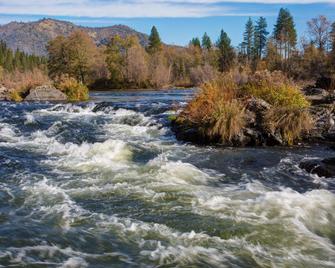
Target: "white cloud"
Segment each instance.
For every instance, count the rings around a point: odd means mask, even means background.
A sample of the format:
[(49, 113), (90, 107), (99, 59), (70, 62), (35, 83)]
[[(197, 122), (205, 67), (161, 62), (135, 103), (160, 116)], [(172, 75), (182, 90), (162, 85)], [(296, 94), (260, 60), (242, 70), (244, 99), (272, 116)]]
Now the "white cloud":
[(62, 16), (76, 16), (99, 17), (193, 17), (216, 16), (243, 15), (259, 15), (257, 14), (247, 13), (242, 10), (238, 10), (236, 5), (232, 5), (228, 3), (256, 3), (271, 4), (275, 3), (286, 4), (326, 3), (335, 3), (335, 0), (305, 0), (301, 1), (295, 0), (232, 0), (225, 1), (219, 0), (124, 0), (54, 0), (10, 0), (0, 0), (0, 13), (5, 14), (20, 14), (39, 15)]

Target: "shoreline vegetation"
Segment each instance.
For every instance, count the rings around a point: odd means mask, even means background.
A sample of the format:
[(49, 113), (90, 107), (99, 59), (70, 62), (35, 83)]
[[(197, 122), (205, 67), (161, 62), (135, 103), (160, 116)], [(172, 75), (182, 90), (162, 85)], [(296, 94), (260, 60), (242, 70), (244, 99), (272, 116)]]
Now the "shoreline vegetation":
[(199, 94), (172, 120), (178, 138), (204, 144), (208, 143), (221, 144), (231, 146), (287, 145), (293, 145), (309, 135), (315, 126), (315, 120), (310, 112), (311, 104), (297, 86), (280, 72), (274, 72), (262, 71), (248, 76), (233, 72), (223, 75), (216, 80), (204, 84)]
[(335, 53), (335, 23), (331, 23), (327, 18), (321, 15), (307, 22), (308, 34), (298, 39), (293, 18), (288, 9), (281, 8), (272, 34), (268, 33), (266, 18), (260, 17), (254, 22), (250, 17), (246, 24), (242, 42), (237, 48), (232, 46), (229, 36), (222, 30), (217, 41), (213, 42), (206, 33), (200, 38), (196, 37), (192, 39), (187, 47), (167, 45), (162, 42), (157, 29), (153, 26), (146, 46), (142, 46), (137, 36), (131, 35), (123, 37), (118, 35), (112, 36), (105, 45), (97, 46), (87, 32), (77, 30), (66, 36), (58, 36), (47, 44), (48, 57), (28, 55), (19, 51), (12, 52), (3, 41), (0, 45), (0, 99), (13, 101), (32, 100), (85, 101), (89, 99), (89, 90), (99, 91), (112, 88), (117, 91), (128, 90), (147, 90), (197, 87), (201, 90), (172, 121), (173, 128), (179, 139), (205, 144), (212, 143), (232, 146), (265, 145), (292, 145), (309, 140), (321, 140), (334, 142), (335, 131), (334, 127)]

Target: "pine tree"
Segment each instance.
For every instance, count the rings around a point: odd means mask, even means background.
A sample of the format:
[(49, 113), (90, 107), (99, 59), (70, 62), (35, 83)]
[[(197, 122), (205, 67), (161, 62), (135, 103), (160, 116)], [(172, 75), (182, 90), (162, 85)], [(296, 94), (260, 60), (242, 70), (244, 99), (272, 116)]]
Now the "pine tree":
[(154, 53), (161, 50), (162, 44), (157, 28), (154, 25), (151, 30), (151, 35), (150, 33), (149, 39), (148, 52), (153, 53)]
[(288, 9), (281, 8), (274, 28), (274, 37), (276, 41), (277, 45), (278, 52), (281, 54), (284, 59), (288, 59), (289, 58), (292, 51), (295, 47), (297, 42), (297, 34), (293, 18)]
[(257, 58), (260, 59), (262, 58), (267, 41), (267, 37), (269, 33), (267, 30), (267, 23), (265, 18), (264, 17), (260, 17), (257, 21), (256, 23), (255, 30), (255, 38), (254, 36), (255, 42), (255, 53)]
[(251, 18), (249, 18), (245, 26), (245, 31), (243, 35), (243, 42), (246, 54), (249, 63), (253, 58), (254, 44), (254, 27)]
[[(44, 58), (32, 55), (29, 55), (17, 49), (15, 52), (8, 48), (5, 42), (1, 41), (0, 42), (0, 67), (8, 72), (11, 72), (15, 70), (25, 71), (32, 70), (32, 69), (37, 67), (42, 68), (45, 63), (45, 59)], [(31, 60), (32, 58), (35, 59), (33, 62)]]
[(228, 36), (226, 32), (223, 30), (221, 30), (221, 33), (216, 45), (218, 49), (219, 70), (220, 72), (224, 72), (229, 71), (234, 62), (235, 55), (234, 50), (231, 44), (231, 40)]
[(205, 49), (210, 50), (212, 47), (212, 43), (210, 38), (207, 34), (206, 32), (205, 32), (202, 38), (202, 47)]
[(193, 38), (190, 42), (191, 45), (195, 47), (201, 48), (201, 45), (200, 40), (197, 36), (196, 38)]

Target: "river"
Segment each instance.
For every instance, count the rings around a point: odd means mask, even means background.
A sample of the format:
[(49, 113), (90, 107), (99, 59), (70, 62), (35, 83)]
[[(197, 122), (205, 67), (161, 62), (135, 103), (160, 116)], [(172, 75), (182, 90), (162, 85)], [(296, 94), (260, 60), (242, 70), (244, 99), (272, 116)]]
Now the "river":
[(193, 90), (172, 90), (156, 92), (92, 92), (90, 102), (79, 104), (27, 103), (0, 103), (0, 267), (305, 267), (335, 267), (335, 178), (325, 179), (306, 173), (297, 166), (301, 160), (330, 157), (335, 152), (323, 145), (300, 148), (227, 148), (201, 147), (178, 142), (170, 129), (168, 117), (173, 113), (173, 107), (185, 105), (193, 94)]

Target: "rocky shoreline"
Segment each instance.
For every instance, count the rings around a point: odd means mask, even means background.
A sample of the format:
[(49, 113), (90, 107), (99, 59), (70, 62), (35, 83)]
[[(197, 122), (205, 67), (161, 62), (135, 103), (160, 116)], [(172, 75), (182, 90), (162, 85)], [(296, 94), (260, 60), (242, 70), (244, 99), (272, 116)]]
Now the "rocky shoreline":
[[(50, 85), (43, 85), (30, 89), (29, 91), (23, 99), (23, 101), (51, 101), (60, 102), (67, 101), (68, 99), (66, 95), (61, 91), (55, 88), (54, 86)], [(13, 101), (12, 96), (14, 92), (14, 90), (7, 89), (6, 87), (0, 85), (0, 101)]]

